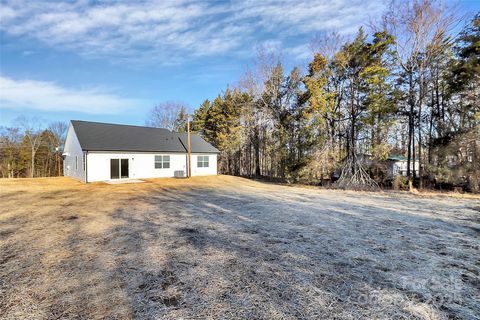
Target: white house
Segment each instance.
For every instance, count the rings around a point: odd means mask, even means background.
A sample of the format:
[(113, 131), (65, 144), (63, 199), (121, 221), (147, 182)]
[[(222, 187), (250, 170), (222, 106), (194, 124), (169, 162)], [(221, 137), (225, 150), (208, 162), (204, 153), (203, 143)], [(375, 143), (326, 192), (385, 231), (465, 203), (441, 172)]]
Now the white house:
[[(187, 174), (188, 157), (187, 152), (187, 135), (183, 133), (177, 133), (161, 128), (101, 123), (71, 120), (67, 134), (64, 150), (64, 175), (86, 182), (103, 181), (118, 179), (134, 179), (168, 177), (181, 177)], [(218, 150), (199, 136), (191, 133), (191, 176), (217, 175), (217, 160)]]
[[(406, 157), (402, 156), (391, 156), (387, 159), (388, 171), (389, 176), (393, 177), (399, 175), (401, 175), (406, 176), (407, 174), (408, 162)], [(414, 161), (412, 160), (410, 163), (410, 169), (411, 171), (415, 170), (415, 172), (418, 176), (419, 172), (419, 167), (420, 163), (419, 163), (418, 159)]]

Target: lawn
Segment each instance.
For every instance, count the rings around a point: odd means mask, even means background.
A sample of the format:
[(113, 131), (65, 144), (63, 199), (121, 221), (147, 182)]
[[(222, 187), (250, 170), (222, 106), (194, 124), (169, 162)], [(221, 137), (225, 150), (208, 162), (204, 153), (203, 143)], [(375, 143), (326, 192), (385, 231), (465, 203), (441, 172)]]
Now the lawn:
[(378, 193), (350, 192), (268, 184), (235, 177), (220, 176), (187, 180), (163, 179), (151, 180), (141, 184), (108, 185), (103, 183), (86, 185), (66, 178), (0, 180), (0, 317), (7, 319), (107, 318), (194, 319), (293, 319), (413, 318), (430, 319), (459, 318), (472, 319), (480, 316), (480, 202), (478, 198), (436, 194)]

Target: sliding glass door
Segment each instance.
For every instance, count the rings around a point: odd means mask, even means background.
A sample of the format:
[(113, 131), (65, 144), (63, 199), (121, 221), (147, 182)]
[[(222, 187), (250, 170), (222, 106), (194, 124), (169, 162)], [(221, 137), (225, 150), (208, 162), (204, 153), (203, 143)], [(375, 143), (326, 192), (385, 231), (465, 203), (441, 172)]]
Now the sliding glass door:
[(128, 178), (129, 176), (129, 160), (127, 159), (121, 159), (121, 167), (120, 174), (121, 178)]
[(119, 159), (110, 159), (110, 163), (111, 179), (119, 179), (120, 177), (120, 172)]
[(111, 179), (128, 178), (129, 176), (129, 163), (128, 159), (110, 159), (110, 169)]

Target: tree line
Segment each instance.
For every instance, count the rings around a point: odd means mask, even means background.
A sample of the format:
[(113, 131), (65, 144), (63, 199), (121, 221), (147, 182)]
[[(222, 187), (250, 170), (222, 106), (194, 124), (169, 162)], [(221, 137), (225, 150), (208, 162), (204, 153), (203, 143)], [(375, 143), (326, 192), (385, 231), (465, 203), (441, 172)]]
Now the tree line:
[(51, 122), (44, 128), (41, 127), (41, 123), (38, 119), (21, 116), (15, 120), (15, 125), (8, 127), (0, 127), (0, 174), (2, 178), (38, 177), (59, 176), (63, 175), (63, 165), (62, 150), (65, 139), (68, 126), (66, 122), (59, 121)]
[[(315, 55), (304, 72), (298, 67), (286, 72), (278, 53), (260, 50), (254, 67), (247, 71), (234, 87), (229, 87), (212, 101), (206, 100), (193, 112), (192, 128), (220, 150), (219, 170), (226, 174), (273, 179), (283, 181), (320, 184), (333, 184), (346, 188), (367, 188), (397, 184), (401, 187), (428, 187), (449, 188), (457, 186), (476, 192), (480, 191), (480, 21), (479, 13), (457, 34), (452, 33), (460, 20), (451, 9), (437, 1), (414, 1), (392, 2), (380, 20), (367, 28), (361, 27), (353, 39), (347, 40), (334, 33), (316, 39)], [(390, 155), (406, 156), (407, 162), (406, 178), (398, 177), (393, 182), (386, 174), (386, 161)], [(183, 108), (176, 120), (176, 130), (184, 130), (185, 114)]]
[[(343, 188), (374, 188), (383, 186), (452, 188), (458, 186), (469, 191), (480, 192), (480, 13), (456, 33), (460, 19), (442, 3), (426, 0), (410, 1), (392, 1), (380, 20), (359, 29), (354, 38), (347, 39), (335, 33), (318, 36), (312, 41), (313, 57), (304, 71), (300, 66), (287, 71), (279, 53), (260, 49), (253, 66), (242, 75), (237, 84), (224, 90), (212, 101), (206, 100), (194, 110), (191, 128), (220, 150), (219, 169), (221, 173), (282, 181), (339, 186)], [(61, 147), (66, 135), (67, 123), (54, 122), (42, 129), (34, 119), (20, 117), (14, 127), (0, 128), (0, 171), (2, 177), (36, 177), (62, 175)], [(165, 127), (174, 131), (184, 131), (189, 114), (187, 106), (176, 102), (167, 102), (154, 107), (147, 116), (146, 125)], [(404, 156), (407, 160), (406, 177), (397, 176), (393, 182), (387, 171), (387, 160), (391, 155)]]

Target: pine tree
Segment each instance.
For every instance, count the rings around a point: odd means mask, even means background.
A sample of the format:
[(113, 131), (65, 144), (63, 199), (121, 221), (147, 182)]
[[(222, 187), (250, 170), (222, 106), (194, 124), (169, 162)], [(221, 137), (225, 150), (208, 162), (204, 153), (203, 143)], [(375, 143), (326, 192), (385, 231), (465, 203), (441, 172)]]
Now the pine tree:
[(211, 104), (209, 100), (207, 98), (194, 112), (191, 129), (194, 132), (201, 134), (202, 136), (206, 136), (205, 132), (206, 122), (206, 118), (210, 108), (211, 108)]

